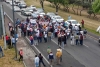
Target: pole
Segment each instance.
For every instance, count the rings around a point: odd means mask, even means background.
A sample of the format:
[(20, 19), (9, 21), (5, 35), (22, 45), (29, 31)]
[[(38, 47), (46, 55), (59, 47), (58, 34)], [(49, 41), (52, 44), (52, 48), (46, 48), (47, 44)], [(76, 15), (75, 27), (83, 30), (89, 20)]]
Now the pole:
[(5, 19), (4, 14), (3, 6), (2, 4), (1, 9), (2, 21), (3, 32), (4, 44), (4, 49), (6, 49), (6, 43), (5, 32), (5, 26), (4, 28), (5, 24), (4, 26)]
[(17, 54), (16, 41), (16, 28), (14, 27), (16, 27), (15, 23), (15, 19), (14, 8), (14, 0), (12, 0), (12, 6), (13, 18), (14, 28), (14, 32), (15, 44), (15, 59), (17, 59)]

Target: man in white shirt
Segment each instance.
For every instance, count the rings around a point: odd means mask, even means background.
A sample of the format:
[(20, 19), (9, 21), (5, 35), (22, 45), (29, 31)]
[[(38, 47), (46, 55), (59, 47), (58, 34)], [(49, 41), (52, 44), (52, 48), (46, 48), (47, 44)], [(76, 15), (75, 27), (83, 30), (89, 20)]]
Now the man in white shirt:
[(35, 60), (34, 58), (35, 66), (35, 67), (39, 67), (39, 58), (36, 54), (35, 56)]

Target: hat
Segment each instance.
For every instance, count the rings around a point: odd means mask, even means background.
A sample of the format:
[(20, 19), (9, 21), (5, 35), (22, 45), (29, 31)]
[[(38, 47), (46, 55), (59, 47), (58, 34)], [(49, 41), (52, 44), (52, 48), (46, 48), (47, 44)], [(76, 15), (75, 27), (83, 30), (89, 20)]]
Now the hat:
[(57, 49), (57, 51), (60, 51), (60, 49)]
[(48, 48), (50, 48), (49, 45)]

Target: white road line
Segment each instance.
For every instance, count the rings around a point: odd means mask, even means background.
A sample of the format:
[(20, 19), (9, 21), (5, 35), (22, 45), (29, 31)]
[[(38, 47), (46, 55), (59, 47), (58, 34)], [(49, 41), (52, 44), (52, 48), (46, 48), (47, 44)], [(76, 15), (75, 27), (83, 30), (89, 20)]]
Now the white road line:
[[(41, 53), (46, 62), (50, 65), (50, 63), (45, 57), (38, 49), (36, 46), (32, 46), (40, 53)], [(30, 42), (29, 38), (27, 37), (26, 37), (29, 42)], [(51, 65), (51, 67), (52, 67), (52, 66)]]
[[(52, 39), (51, 39), (57, 46), (58, 44), (58, 43)], [(83, 45), (88, 48), (90, 47), (84, 44)]]
[(83, 45), (88, 48), (90, 47), (84, 44)]

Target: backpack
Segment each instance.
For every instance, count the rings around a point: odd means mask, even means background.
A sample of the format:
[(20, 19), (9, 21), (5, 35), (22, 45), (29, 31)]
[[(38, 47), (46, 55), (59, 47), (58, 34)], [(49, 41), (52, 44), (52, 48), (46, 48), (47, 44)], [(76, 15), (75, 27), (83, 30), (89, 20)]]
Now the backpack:
[(87, 34), (87, 31), (85, 29), (84, 34)]
[(98, 41), (100, 44), (100, 39)]

